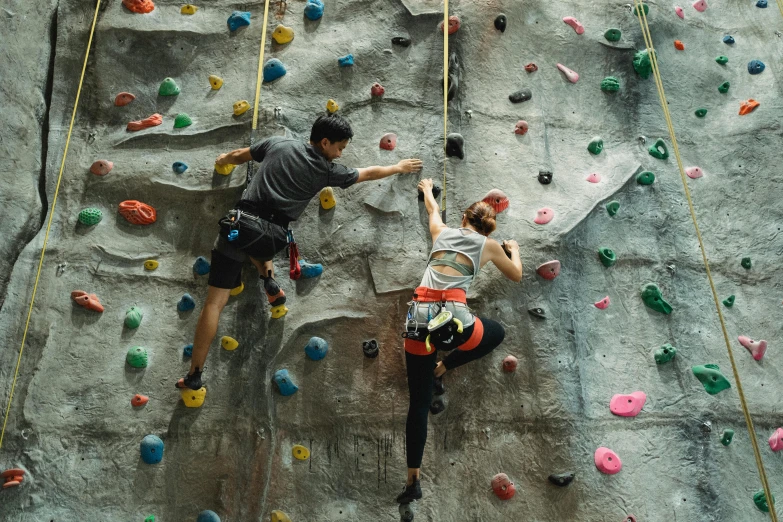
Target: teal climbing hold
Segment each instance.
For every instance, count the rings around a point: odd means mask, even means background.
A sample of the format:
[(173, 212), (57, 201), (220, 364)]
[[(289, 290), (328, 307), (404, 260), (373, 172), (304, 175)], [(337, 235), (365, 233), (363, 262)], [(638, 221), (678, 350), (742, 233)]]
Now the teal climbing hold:
[(148, 354), (146, 348), (140, 346), (136, 346), (129, 349), (126, 355), (126, 361), (131, 367), (138, 368), (146, 368), (148, 364)]
[(273, 58), (266, 61), (263, 68), (263, 78), (264, 82), (270, 82), (275, 80), (285, 75), (287, 71), (285, 67), (281, 61), (277, 58)]
[(602, 152), (603, 148), (603, 141), (601, 137), (594, 137), (589, 143), (587, 147), (588, 151), (594, 155), (598, 155)]
[(747, 270), (751, 269), (752, 265), (751, 258), (749, 257), (743, 257), (741, 261), (741, 266)]
[(664, 300), (660, 289), (655, 283), (647, 283), (642, 288), (641, 293), (641, 297), (645, 305), (653, 310), (666, 314), (670, 314), (672, 310), (671, 304)]
[(180, 113), (175, 116), (174, 128), (182, 128), (192, 125), (192, 120), (187, 113)]
[(730, 87), (730, 83), (729, 81), (725, 81), (718, 87), (718, 91), (723, 94), (727, 93)]
[(184, 173), (188, 168), (188, 165), (183, 162), (179, 161), (177, 161), (173, 163), (172, 168), (175, 173), (180, 174)]
[[(639, 74), (641, 78), (646, 79), (648, 78), (652, 71), (652, 68), (649, 51), (645, 49), (646, 50), (639, 51), (635, 53), (633, 61), (633, 67), (635, 71)], [(657, 55), (655, 58), (657, 59)]]
[(205, 275), (209, 273), (211, 268), (210, 264), (205, 257), (199, 256), (194, 263), (193, 270), (196, 274), (201, 275)]
[(609, 248), (603, 247), (599, 249), (598, 253), (601, 263), (606, 267), (611, 267), (616, 263), (617, 259), (615, 252)]
[(322, 264), (318, 263), (309, 263), (305, 261), (300, 259), (299, 263), (300, 265), (302, 278), (305, 279), (314, 278), (320, 276), (323, 272), (323, 268)]
[(101, 221), (102, 217), (102, 212), (100, 209), (91, 207), (92, 208), (86, 208), (81, 211), (78, 216), (78, 221), (84, 225), (89, 226), (95, 225)]
[(143, 317), (143, 312), (139, 307), (133, 306), (127, 310), (124, 322), (125, 326), (130, 329), (134, 329), (139, 327)]
[(142, 460), (147, 464), (156, 464), (162, 461), (164, 451), (164, 443), (157, 435), (147, 435), (142, 440), (140, 444), (140, 455)]
[(174, 96), (180, 94), (180, 89), (176, 83), (171, 77), (166, 77), (160, 85), (159, 90), (159, 96)]
[(726, 65), (724, 64), (728, 63), (728, 57), (724, 55), (720, 55), (722, 56), (718, 56), (715, 60), (718, 64), (722, 65)]
[(721, 372), (719, 366), (715, 364), (707, 364), (703, 365), (692, 366), (692, 370), (694, 374), (702, 384), (707, 392), (711, 395), (717, 394), (724, 390), (731, 388), (731, 384)]
[(327, 356), (328, 350), (328, 345), (327, 341), (322, 338), (318, 337), (311, 337), (308, 343), (305, 347), (305, 352), (308, 357), (313, 360), (317, 361), (322, 359)]
[(654, 353), (654, 357), (656, 364), (664, 364), (672, 360), (676, 355), (677, 351), (675, 347), (668, 343), (666, 343), (657, 349)]
[(243, 26), (249, 26), (251, 22), (251, 12), (233, 11), (229, 17), (227, 23), (229, 28), (232, 32), (238, 29)]
[[(753, 497), (754, 502), (758, 509), (763, 512), (767, 513), (770, 511), (768, 502), (765, 494), (763, 489), (756, 492)], [(775, 502), (775, 498), (773, 493), (772, 497), (773, 505)]]
[(192, 357), (193, 346), (192, 342), (191, 344), (188, 344), (183, 347), (183, 357)]
[(637, 183), (641, 185), (651, 185), (655, 180), (655, 174), (649, 171), (644, 171), (639, 174), (636, 179)]
[(734, 434), (734, 431), (730, 429), (725, 429), (722, 434), (721, 441), (722, 445), (727, 446), (732, 442)]
[(669, 153), (666, 145), (663, 139), (661, 137), (655, 141), (656, 142), (647, 149), (650, 155), (656, 158), (665, 160), (669, 157)]
[(352, 54), (348, 54), (344, 56), (339, 58), (338, 59), (338, 64), (340, 67), (344, 67), (353, 66), (354, 64), (354, 58)]
[(292, 381), (288, 373), (287, 369), (282, 369), (275, 372), (274, 377), (274, 381), (277, 386), (279, 391), (281, 395), (285, 396), (289, 396), (293, 394), (298, 390), (298, 386)]
[[(646, 4), (641, 2), (642, 10), (645, 16), (647, 16), (649, 12), (649, 6)], [(638, 17), (639, 13), (639, 10), (638, 5), (637, 8), (635, 9), (635, 13)]]
[(611, 216), (615, 216), (619, 210), (621, 204), (617, 201), (612, 201), (606, 204), (606, 209), (609, 215)]
[(700, 118), (703, 118), (707, 113), (707, 109), (705, 108), (700, 108), (695, 111), (695, 115)]
[(323, 16), (324, 8), (324, 3), (320, 0), (307, 0), (304, 10), (304, 14), (309, 20), (314, 21), (318, 20)]
[(611, 28), (604, 33), (604, 38), (608, 41), (615, 42), (621, 40), (621, 29)]
[(605, 92), (617, 92), (620, 88), (620, 83), (617, 78), (612, 76), (608, 76), (603, 79), (601, 83), (601, 90)]
[(195, 301), (191, 295), (186, 292), (181, 298), (177, 305), (177, 309), (181, 312), (185, 312), (191, 310), (195, 308)]
[(727, 307), (732, 307), (735, 301), (735, 295), (730, 295), (730, 296), (723, 300), (723, 304)]

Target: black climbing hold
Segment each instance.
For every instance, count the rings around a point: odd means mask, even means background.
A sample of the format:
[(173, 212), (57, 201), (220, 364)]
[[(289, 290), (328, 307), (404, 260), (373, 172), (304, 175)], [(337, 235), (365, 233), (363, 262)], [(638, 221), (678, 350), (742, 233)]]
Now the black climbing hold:
[(532, 98), (532, 90), (525, 88), (523, 88), (509, 95), (509, 100), (513, 103), (519, 103), (527, 101)]
[(464, 159), (464, 139), (461, 134), (456, 133), (452, 133), (447, 136), (446, 149), (446, 155), (449, 157), (457, 157), (460, 159)]
[(496, 29), (502, 32), (504, 32), (506, 28), (507, 22), (507, 16), (502, 13), (498, 15), (494, 21), (494, 25)]
[[(433, 195), (436, 199), (440, 196), (441, 192), (441, 191), (440, 187), (433, 185), (432, 191)], [(424, 193), (420, 191), (418, 191), (418, 200), (422, 202), (424, 201)]]
[(542, 184), (546, 185), (551, 183), (552, 181), (553, 173), (549, 171), (539, 171), (538, 177), (538, 181)]
[(530, 308), (532, 309), (528, 309), (528, 313), (533, 316), (537, 318), (544, 319), (546, 319), (545, 311), (541, 308)]
[(392, 44), (404, 47), (407, 47), (411, 45), (411, 39), (409, 38), (397, 36), (392, 38)]
[(548, 480), (553, 484), (560, 487), (564, 487), (569, 485), (573, 481), (575, 477), (575, 472), (567, 472), (565, 473), (557, 474), (553, 474), (549, 475)]
[(446, 407), (446, 402), (445, 397), (441, 396), (437, 396), (432, 402), (430, 407), (430, 411), (434, 416), (444, 411)]
[(378, 342), (374, 339), (363, 342), (363, 347), (362, 347), (364, 355), (369, 358), (377, 358), (379, 351)]

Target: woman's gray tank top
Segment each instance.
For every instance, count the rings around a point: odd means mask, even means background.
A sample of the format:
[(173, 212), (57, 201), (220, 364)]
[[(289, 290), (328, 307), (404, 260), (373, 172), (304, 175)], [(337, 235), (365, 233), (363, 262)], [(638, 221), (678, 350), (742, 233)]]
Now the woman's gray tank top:
[(420, 286), (441, 290), (454, 289), (464, 289), (466, 294), (472, 282), (480, 270), (481, 258), (487, 237), (467, 228), (447, 228), (441, 232), (433, 245), (430, 257), (431, 261), (433, 253), (443, 251), (453, 251), (462, 254), (471, 260), (473, 267), (473, 275), (466, 276), (462, 275), (449, 275), (438, 272), (428, 265), (423, 276)]

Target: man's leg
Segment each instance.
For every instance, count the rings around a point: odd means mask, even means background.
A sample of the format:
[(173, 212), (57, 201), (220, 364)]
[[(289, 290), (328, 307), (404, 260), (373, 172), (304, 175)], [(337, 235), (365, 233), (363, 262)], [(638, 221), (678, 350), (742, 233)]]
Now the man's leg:
[(227, 302), (231, 290), (212, 286), (208, 286), (208, 293), (197, 323), (194, 339), (190, 371), (185, 378), (178, 381), (177, 388), (184, 388), (199, 389), (201, 385), (201, 375), (212, 342), (216, 334), (221, 313)]

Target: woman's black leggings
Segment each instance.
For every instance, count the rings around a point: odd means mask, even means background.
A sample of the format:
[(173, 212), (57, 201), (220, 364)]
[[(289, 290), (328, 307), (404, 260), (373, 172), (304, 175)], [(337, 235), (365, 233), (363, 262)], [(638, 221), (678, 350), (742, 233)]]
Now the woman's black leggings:
[[(408, 468), (420, 468), (427, 436), (428, 417), (434, 389), (434, 372), (437, 362), (437, 353), (434, 349), (430, 355), (416, 355), (406, 352), (407, 375), (410, 398), (406, 426), (406, 444), (407, 464)], [(482, 318), (484, 332), (480, 343), (473, 349), (468, 351), (452, 350), (443, 360), (446, 369), (450, 370), (482, 357), (489, 353), (503, 341), (505, 334), (504, 328), (498, 322)], [(465, 330), (465, 334), (468, 338), (472, 332), (473, 325)]]

